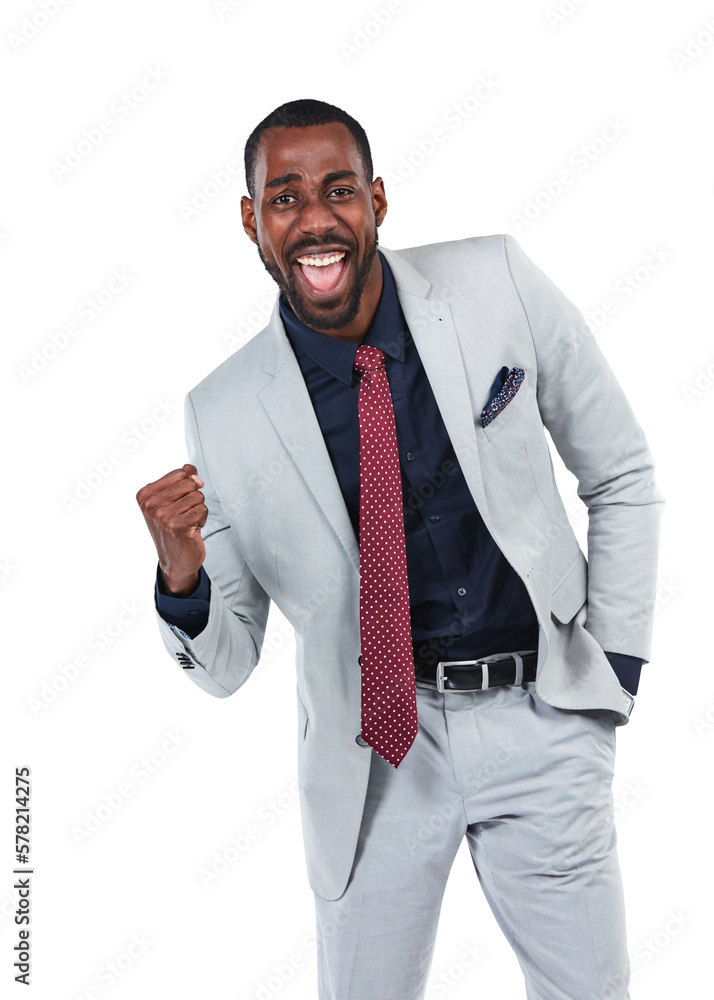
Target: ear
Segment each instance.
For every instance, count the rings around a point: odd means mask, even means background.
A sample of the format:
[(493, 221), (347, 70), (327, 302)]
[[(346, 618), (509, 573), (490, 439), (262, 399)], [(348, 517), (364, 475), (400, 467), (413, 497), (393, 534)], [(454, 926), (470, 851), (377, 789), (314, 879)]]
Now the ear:
[(241, 212), (243, 228), (251, 240), (256, 244), (258, 243), (257, 234), (257, 225), (253, 208), (253, 200), (247, 196), (242, 196), (241, 201)]
[(387, 212), (388, 206), (382, 178), (378, 177), (371, 183), (372, 201), (373, 207), (375, 214), (377, 227), (381, 225)]

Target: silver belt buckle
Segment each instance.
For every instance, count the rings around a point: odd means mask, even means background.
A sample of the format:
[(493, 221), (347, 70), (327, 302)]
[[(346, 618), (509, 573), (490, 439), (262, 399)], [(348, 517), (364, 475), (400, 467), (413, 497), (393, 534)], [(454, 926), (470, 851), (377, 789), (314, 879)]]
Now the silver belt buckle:
[[(488, 665), (482, 660), (465, 660), (463, 661), (439, 661), (437, 665), (436, 676), (436, 681), (437, 691), (442, 693), (446, 690), (444, 685), (445, 677), (444, 667), (448, 665), (482, 665), (482, 689), (488, 689)], [(476, 688), (472, 689), (447, 689), (458, 693), (466, 693), (472, 690), (481, 690)]]
[(437, 691), (445, 692), (444, 682), (445, 676), (443, 668), (447, 665), (480, 665), (482, 669), (482, 688), (462, 689), (448, 689), (448, 690), (465, 692), (475, 690), (487, 690), (489, 686), (489, 679), (488, 666), (489, 662), (497, 662), (507, 659), (513, 658), (516, 664), (514, 686), (521, 686), (523, 676), (523, 656), (538, 651), (536, 650), (523, 650), (519, 652), (501, 653), (492, 654), (481, 659), (458, 661), (439, 661), (437, 665), (436, 678)]

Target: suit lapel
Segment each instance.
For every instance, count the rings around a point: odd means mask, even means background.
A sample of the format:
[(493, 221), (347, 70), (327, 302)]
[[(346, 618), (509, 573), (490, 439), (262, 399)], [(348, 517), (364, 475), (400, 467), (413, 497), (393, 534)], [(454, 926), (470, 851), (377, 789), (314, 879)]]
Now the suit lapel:
[[(489, 520), (481, 474), (472, 408), (455, 326), (448, 303), (425, 298), (432, 284), (395, 252), (380, 246), (393, 273), (399, 300), (467, 483), (488, 526)], [(359, 570), (359, 547), (337, 478), (300, 368), (284, 328), (277, 298), (269, 322), (263, 334), (264, 350), (264, 370), (274, 377), (258, 394), (282, 442), (343, 545), (355, 568)]]
[(359, 570), (359, 547), (337, 478), (300, 368), (284, 329), (277, 302), (268, 327), (270, 356), (264, 367), (275, 377), (259, 393), (259, 397), (285, 447), (343, 545), (355, 568)]
[(431, 287), (430, 282), (395, 252), (380, 247), (393, 273), (400, 303), (465, 479), (488, 529), (491, 523), (484, 492), (475, 426), (475, 414), (471, 403), (460, 345), (450, 306), (446, 302), (426, 296)]

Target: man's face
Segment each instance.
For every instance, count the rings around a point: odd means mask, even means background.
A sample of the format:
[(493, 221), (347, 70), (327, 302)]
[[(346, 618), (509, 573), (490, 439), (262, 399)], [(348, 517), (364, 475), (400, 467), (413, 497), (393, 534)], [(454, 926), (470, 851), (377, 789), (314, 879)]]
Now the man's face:
[[(254, 200), (243, 196), (241, 207), (244, 228), (255, 244), (264, 266), (286, 296), (297, 317), (310, 328), (320, 331), (366, 332), (365, 320), (371, 321), (381, 290), (381, 266), (376, 254), (378, 240), (377, 229), (386, 214), (387, 205), (382, 180), (367, 182), (354, 138), (343, 122), (303, 128), (270, 128), (261, 135), (256, 159)], [(309, 260), (331, 261), (326, 264), (310, 264)]]

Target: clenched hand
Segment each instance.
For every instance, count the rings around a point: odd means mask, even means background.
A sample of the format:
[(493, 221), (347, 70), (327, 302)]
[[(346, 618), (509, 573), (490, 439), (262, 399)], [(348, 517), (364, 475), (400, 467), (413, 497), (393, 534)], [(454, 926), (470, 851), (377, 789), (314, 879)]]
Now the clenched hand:
[(184, 597), (190, 595), (198, 584), (200, 568), (205, 558), (205, 548), (200, 530), (206, 523), (208, 512), (203, 494), (200, 489), (204, 484), (198, 475), (196, 467), (186, 463), (182, 468), (173, 470), (156, 481), (141, 488), (135, 495), (155, 544), (164, 583), (172, 596)]

